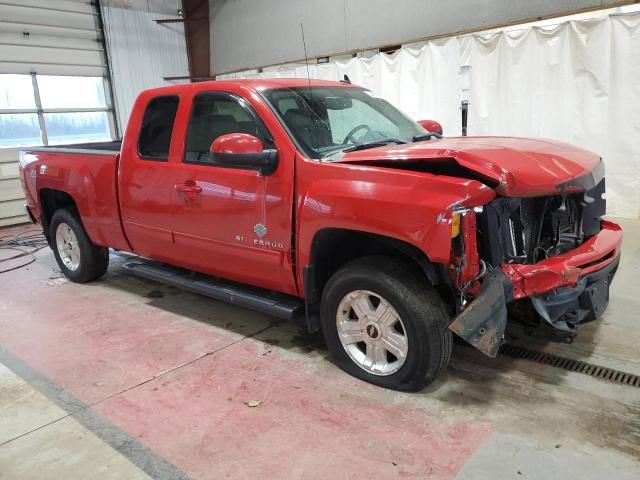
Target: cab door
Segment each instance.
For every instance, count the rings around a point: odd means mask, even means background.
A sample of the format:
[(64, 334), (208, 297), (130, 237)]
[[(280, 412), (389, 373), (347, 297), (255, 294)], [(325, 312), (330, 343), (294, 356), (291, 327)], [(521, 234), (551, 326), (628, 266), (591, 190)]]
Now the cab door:
[[(291, 257), (292, 211), (294, 174), (293, 169), (294, 153), (278, 145), (252, 106), (243, 97), (229, 92), (205, 91), (193, 96), (184, 143), (184, 154), (179, 158), (174, 159), (169, 188), (167, 213), (172, 229), (174, 248), (182, 266), (229, 279), (289, 293), (296, 293)], [(270, 175), (262, 175), (254, 169), (228, 167), (216, 164), (210, 152), (211, 143), (220, 136), (232, 133), (247, 133), (259, 138), (264, 147), (278, 149), (278, 166)]]
[(123, 226), (128, 240), (134, 252), (142, 256), (174, 264), (179, 263), (179, 256), (174, 248), (172, 219), (170, 214), (174, 163), (177, 116), (179, 108), (184, 101), (177, 92), (154, 95), (152, 90), (141, 94), (131, 114), (128, 125), (118, 170), (118, 195)]

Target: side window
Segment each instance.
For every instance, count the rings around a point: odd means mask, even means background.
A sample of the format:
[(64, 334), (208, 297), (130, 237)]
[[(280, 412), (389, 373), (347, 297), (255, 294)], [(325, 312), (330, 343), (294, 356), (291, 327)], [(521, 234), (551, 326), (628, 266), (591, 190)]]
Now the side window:
[(210, 157), (210, 145), (219, 136), (231, 133), (247, 133), (260, 138), (265, 146), (267, 145), (265, 130), (261, 123), (256, 119), (255, 115), (248, 105), (242, 99), (223, 93), (201, 93), (194, 98), (187, 134), (185, 159), (186, 163), (194, 163), (215, 164)]
[(143, 117), (142, 124), (138, 141), (138, 152), (140, 157), (147, 160), (168, 161), (169, 150), (174, 124), (179, 102), (179, 96), (163, 96), (152, 99), (147, 106)]

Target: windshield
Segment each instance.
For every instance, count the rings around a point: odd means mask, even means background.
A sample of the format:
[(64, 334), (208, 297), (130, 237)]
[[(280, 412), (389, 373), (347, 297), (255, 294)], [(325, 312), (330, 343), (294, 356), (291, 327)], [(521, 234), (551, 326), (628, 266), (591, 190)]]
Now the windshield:
[(265, 90), (263, 94), (304, 153), (312, 158), (324, 158), (358, 146), (373, 143), (377, 145), (408, 142), (428, 132), (386, 101), (376, 96), (370, 91), (354, 87), (299, 87)]

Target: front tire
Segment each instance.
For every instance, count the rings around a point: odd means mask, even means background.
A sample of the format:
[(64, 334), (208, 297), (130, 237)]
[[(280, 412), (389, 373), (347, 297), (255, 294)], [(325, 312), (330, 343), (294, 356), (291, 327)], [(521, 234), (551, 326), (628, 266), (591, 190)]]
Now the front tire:
[(101, 277), (106, 271), (108, 267), (109, 255), (108, 248), (95, 245), (90, 240), (83, 226), (75, 209), (59, 209), (53, 214), (50, 226), (51, 247), (57, 262), (63, 274), (73, 282), (86, 283)]
[(417, 391), (430, 384), (447, 366), (451, 355), (452, 335), (448, 329), (449, 319), (444, 303), (437, 293), (413, 264), (389, 257), (367, 257), (351, 262), (340, 269), (332, 276), (324, 290), (321, 303), (321, 321), (326, 342), (340, 368), (355, 377), (382, 387), (405, 391)]

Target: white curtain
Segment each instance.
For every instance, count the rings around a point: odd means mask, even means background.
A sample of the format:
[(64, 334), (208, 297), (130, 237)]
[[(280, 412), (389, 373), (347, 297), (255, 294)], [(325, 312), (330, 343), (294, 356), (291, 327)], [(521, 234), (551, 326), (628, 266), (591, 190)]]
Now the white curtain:
[[(608, 215), (638, 219), (640, 212), (640, 13), (601, 17), (597, 19), (566, 22), (550, 29), (535, 27), (486, 35), (481, 34), (430, 41), (421, 49), (403, 48), (391, 56), (380, 54), (368, 59), (359, 58), (308, 67), (311, 78), (338, 80), (346, 73), (353, 82), (368, 88), (397, 106), (415, 119), (434, 119), (443, 123), (445, 135), (461, 135), (460, 105), (464, 80), (459, 71), (470, 72), (468, 134), (542, 137), (564, 141), (588, 149), (602, 156), (606, 163)], [(306, 66), (298, 65), (293, 67), (280, 67), (264, 73), (236, 74), (228, 77), (307, 77)]]
[(531, 28), (514, 32), (502, 32), (489, 36), (473, 35), (463, 55), (471, 66), (469, 118), (469, 135), (515, 135), (557, 139), (591, 150), (602, 156), (606, 164), (608, 215), (637, 219), (640, 213), (640, 57), (640, 14), (610, 16), (595, 20), (568, 22), (551, 29)]

